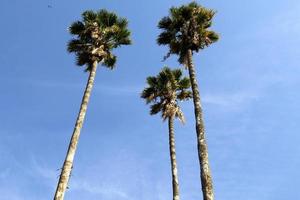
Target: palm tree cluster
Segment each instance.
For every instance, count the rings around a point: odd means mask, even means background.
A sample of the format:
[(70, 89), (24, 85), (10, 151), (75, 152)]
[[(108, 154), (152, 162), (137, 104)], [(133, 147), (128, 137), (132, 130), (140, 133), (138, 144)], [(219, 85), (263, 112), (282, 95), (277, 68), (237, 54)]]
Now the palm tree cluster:
[[(179, 200), (179, 187), (175, 145), (174, 120), (179, 119), (183, 124), (185, 120), (179, 102), (193, 99), (194, 106), (198, 153), (200, 168), (203, 200), (213, 200), (214, 198), (212, 179), (208, 159), (208, 152), (205, 137), (205, 133), (201, 102), (195, 67), (192, 60), (193, 54), (207, 47), (218, 40), (218, 35), (210, 29), (215, 11), (203, 7), (195, 2), (189, 4), (171, 8), (168, 16), (164, 17), (159, 21), (158, 26), (161, 31), (157, 39), (158, 45), (166, 45), (170, 48), (164, 59), (165, 61), (170, 55), (174, 54), (178, 56), (178, 62), (184, 66), (188, 70), (189, 78), (183, 76), (183, 72), (179, 69), (171, 69), (165, 66), (157, 76), (149, 76), (147, 79), (147, 87), (142, 91), (141, 96), (150, 106), (150, 114), (153, 115), (160, 113), (163, 121), (168, 120), (169, 134), (169, 146), (171, 165), (173, 193), (173, 200)], [(69, 41), (67, 50), (76, 55), (76, 64), (79, 66), (85, 66), (85, 70), (89, 75), (78, 115), (65, 159), (55, 193), (54, 200), (63, 200), (67, 187), (73, 166), (73, 162), (81, 130), (84, 120), (95, 77), (98, 64), (113, 70), (115, 66), (117, 58), (112, 51), (119, 46), (131, 44), (130, 33), (128, 29), (128, 21), (124, 18), (119, 17), (114, 13), (103, 9), (96, 12), (92, 11), (85, 11), (82, 15), (82, 20), (72, 23), (69, 30), (74, 37)]]

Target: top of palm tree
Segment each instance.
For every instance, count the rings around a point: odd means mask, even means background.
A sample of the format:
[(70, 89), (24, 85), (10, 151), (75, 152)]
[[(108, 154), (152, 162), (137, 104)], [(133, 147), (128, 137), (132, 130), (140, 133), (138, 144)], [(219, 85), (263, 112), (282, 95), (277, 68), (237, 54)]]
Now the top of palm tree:
[(77, 61), (77, 65), (82, 66), (86, 65), (86, 71), (91, 70), (92, 65), (95, 61), (113, 70), (116, 60), (116, 56), (112, 52), (113, 49), (122, 45), (127, 45), (131, 44), (130, 36), (130, 32), (127, 27), (129, 22), (124, 18), (120, 18), (115, 13), (102, 9), (100, 10), (95, 12), (96, 11), (89, 10), (82, 13), (82, 20), (73, 22), (69, 28), (69, 32), (75, 37), (69, 41), (67, 50), (71, 53), (75, 53)]
[(194, 1), (186, 5), (183, 5), (179, 7), (172, 7), (170, 10), (169, 16), (163, 17), (160, 21), (158, 25), (159, 29), (162, 29), (162, 31), (158, 37), (157, 41), (159, 45), (169, 45), (169, 51), (164, 59), (168, 58), (171, 54), (175, 54), (179, 55), (179, 59), (178, 59), (181, 64), (186, 64), (186, 58), (188, 50), (196, 51), (197, 52), (202, 49), (217, 41), (219, 37), (218, 34), (211, 30), (209, 30), (212, 24), (212, 19), (215, 14), (215, 11), (203, 7), (196, 2)]
[(164, 67), (160, 73), (156, 76), (151, 76), (147, 78), (147, 82), (148, 86), (142, 91), (141, 98), (145, 99), (147, 104), (151, 103), (150, 112), (151, 116), (160, 112), (164, 121), (168, 118), (175, 116), (182, 122), (184, 122), (184, 117), (177, 100), (183, 101), (192, 98), (192, 94), (190, 90), (189, 91), (190, 86), (190, 82), (189, 78), (185, 77), (182, 78), (182, 72), (180, 69), (176, 69), (172, 70), (168, 67)]

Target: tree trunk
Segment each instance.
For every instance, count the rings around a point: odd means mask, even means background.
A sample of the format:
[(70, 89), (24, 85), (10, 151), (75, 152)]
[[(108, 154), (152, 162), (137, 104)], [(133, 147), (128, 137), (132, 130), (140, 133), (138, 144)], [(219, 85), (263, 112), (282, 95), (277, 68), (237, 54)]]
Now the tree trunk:
[(198, 154), (200, 166), (201, 176), (201, 182), (202, 186), (203, 198), (205, 200), (213, 200), (214, 198), (212, 179), (209, 164), (208, 155), (208, 151), (206, 142), (205, 137), (205, 132), (201, 106), (199, 90), (197, 82), (196, 73), (194, 65), (192, 59), (192, 51), (188, 49), (188, 67), (189, 73), (192, 89), (193, 95), (194, 109), (196, 121), (197, 144), (198, 150)]
[(93, 64), (92, 69), (90, 72), (88, 80), (83, 97), (80, 108), (79, 114), (78, 114), (75, 126), (71, 140), (69, 146), (65, 160), (63, 166), (60, 176), (55, 195), (54, 200), (63, 200), (70, 176), (73, 165), (74, 156), (75, 154), (81, 130), (85, 116), (91, 92), (93, 86), (97, 68), (97, 64), (96, 60)]
[(177, 171), (176, 153), (175, 148), (175, 144), (174, 127), (174, 117), (169, 117), (168, 126), (169, 124), (169, 139), (170, 157), (171, 161), (172, 177), (173, 196), (173, 200), (180, 200), (179, 193), (179, 185)]

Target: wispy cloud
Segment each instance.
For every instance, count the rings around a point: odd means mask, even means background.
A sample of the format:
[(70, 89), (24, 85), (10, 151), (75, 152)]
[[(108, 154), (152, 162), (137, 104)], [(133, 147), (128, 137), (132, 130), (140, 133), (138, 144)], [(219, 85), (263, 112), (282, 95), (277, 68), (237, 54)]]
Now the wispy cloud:
[(240, 108), (246, 104), (252, 102), (250, 101), (256, 100), (259, 98), (259, 94), (258, 92), (248, 91), (239, 91), (234, 93), (212, 94), (212, 93), (204, 95), (203, 99), (203, 103), (206, 104), (211, 104), (223, 107), (230, 108)]
[(52, 190), (55, 186), (55, 184), (58, 180), (59, 169), (52, 169), (48, 167), (40, 162), (38, 162), (36, 158), (32, 155), (31, 158), (31, 167), (30, 169), (31, 175), (36, 177), (39, 176), (46, 186), (52, 188)]
[[(94, 176), (89, 173), (82, 177), (78, 178), (77, 176), (72, 176), (69, 183), (69, 188), (68, 192), (75, 194), (78, 193), (82, 193), (86, 196), (97, 196), (106, 199), (122, 199), (124, 200), (131, 199), (127, 193), (120, 185), (111, 183), (106, 181), (94, 181), (95, 176)], [(32, 156), (31, 163), (30, 174), (35, 177), (39, 177), (40, 180), (49, 188), (54, 191), (55, 187), (57, 183), (60, 170), (56, 170), (49, 167), (38, 161)], [(94, 166), (89, 166), (89, 168), (96, 168), (97, 164)], [(113, 174), (112, 172), (107, 174)]]
[[(137, 95), (141, 92), (142, 85), (113, 85), (95, 84), (94, 89), (92, 89), (96, 92), (104, 93), (107, 95)], [(53, 88), (58, 89), (70, 90), (79, 89), (84, 89), (86, 83), (84, 81), (82, 84), (66, 82), (62, 82), (41, 80), (24, 80), (24, 82), (31, 85), (32, 86), (37, 87), (41, 87), (49, 89)]]
[[(239, 45), (239, 51), (227, 51), (224, 62), (231, 66), (224, 67), (223, 75), (231, 80), (239, 81), (239, 89), (216, 92), (211, 92), (203, 93), (202, 100), (204, 104), (212, 105), (228, 109), (241, 109), (258, 100), (260, 100), (266, 95), (266, 91), (272, 88), (284, 85), (295, 84), (299, 84), (299, 77), (300, 69), (297, 64), (298, 60), (290, 61), (296, 58), (293, 54), (294, 53), (291, 49), (297, 48), (295, 41), (300, 39), (294, 36), (300, 34), (300, 3), (287, 11), (286, 10), (271, 17), (263, 19), (258, 23), (242, 31), (237, 32), (233, 39), (235, 44)], [(249, 45), (241, 45), (240, 43), (244, 44), (254, 41)], [(287, 45), (291, 43), (293, 47)]]
[[(76, 83), (66, 82), (51, 80), (28, 79), (27, 79), (19, 79), (18, 86), (30, 85), (30, 87), (37, 88), (41, 89), (41, 88), (49, 90), (54, 89), (57, 91), (63, 91), (67, 90), (69, 91), (80, 90), (84, 90), (86, 83), (85, 81), (82, 81), (82, 83)], [(130, 95), (128, 96), (134, 95), (138, 96), (142, 90), (143, 86), (142, 84), (140, 85), (112, 85), (100, 83), (94, 85), (93, 91), (96, 92), (103, 93), (106, 95), (118, 96), (121, 95)], [(16, 84), (15, 80), (7, 79), (6, 78), (5, 82), (11, 84)]]
[(98, 185), (94, 183), (93, 184), (89, 182), (82, 179), (77, 179), (73, 178), (72, 181), (70, 191), (75, 190), (73, 191), (78, 191), (87, 192), (94, 195), (98, 195), (106, 199), (131, 199), (126, 192), (121, 189), (123, 188), (117, 187), (117, 185), (105, 184)]

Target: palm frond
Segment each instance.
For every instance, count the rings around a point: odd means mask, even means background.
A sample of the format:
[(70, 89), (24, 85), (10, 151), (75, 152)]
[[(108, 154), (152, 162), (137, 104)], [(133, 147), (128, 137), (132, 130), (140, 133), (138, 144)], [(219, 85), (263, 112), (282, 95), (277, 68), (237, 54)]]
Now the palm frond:
[(212, 31), (208, 31), (207, 30), (206, 35), (207, 40), (206, 38), (206, 44), (207, 46), (217, 41), (218, 41), (219, 37), (219, 35)]
[(85, 45), (81, 40), (75, 39), (73, 39), (69, 41), (67, 45), (67, 51), (71, 53), (74, 52), (78, 52), (82, 51)]
[(118, 32), (116, 32), (115, 36), (114, 34), (114, 38), (115, 44), (114, 42), (114, 47), (117, 47), (121, 45), (128, 45), (132, 43), (129, 37), (131, 33), (129, 33), (131, 32), (127, 29), (120, 28)]
[(180, 69), (174, 69), (172, 72), (177, 83), (178, 81), (178, 84), (181, 80), (182, 74), (182, 70)]
[(156, 86), (158, 83), (157, 77), (153, 76), (149, 76), (148, 78), (147, 76), (147, 84), (151, 87), (156, 87)]
[(80, 21), (75, 21), (77, 22), (73, 22), (69, 28), (69, 30), (70, 34), (77, 35), (81, 35), (85, 29), (85, 25)]
[(128, 20), (125, 18), (118, 18), (116, 22), (116, 24), (119, 28), (120, 26), (120, 29), (126, 29), (128, 25)]
[(101, 27), (110, 27), (116, 24), (117, 20), (118, 20), (118, 16), (115, 13), (111, 12), (106, 11), (108, 10), (102, 9), (97, 12), (97, 21)]
[(173, 33), (169, 32), (170, 31), (166, 31), (161, 33), (160, 34), (157, 39), (157, 43), (160, 45), (165, 45), (170, 43), (174, 37)]
[(167, 16), (168, 17), (164, 17), (159, 21), (158, 28), (162, 29), (166, 29), (167, 30), (171, 28), (172, 22), (171, 18)]
[(103, 59), (102, 65), (103, 65), (111, 69), (113, 69), (115, 66), (117, 60), (117, 56), (111, 54), (111, 55)]
[(141, 95), (142, 96), (140, 97), (145, 99), (147, 104), (151, 103), (152, 102), (156, 102), (157, 96), (157, 92), (156, 88), (152, 87), (148, 87), (144, 89)]
[(177, 99), (181, 101), (185, 101), (191, 99), (192, 97), (192, 92), (191, 91), (187, 91), (183, 90), (177, 94)]
[(162, 110), (162, 106), (161, 103), (156, 103), (152, 105), (151, 104), (150, 110), (150, 114), (153, 115), (157, 114), (158, 113)]
[(178, 81), (178, 87), (182, 90), (190, 88), (191, 85), (190, 80), (189, 78), (185, 77), (181, 79)]
[(76, 64), (79, 66), (83, 66), (87, 64), (88, 64), (92, 63), (90, 61), (90, 55), (86, 53), (79, 53), (77, 54), (76, 55)]
[(96, 22), (97, 15), (94, 11), (90, 10), (88, 10), (84, 12), (83, 11), (82, 16), (84, 23), (89, 23)]

